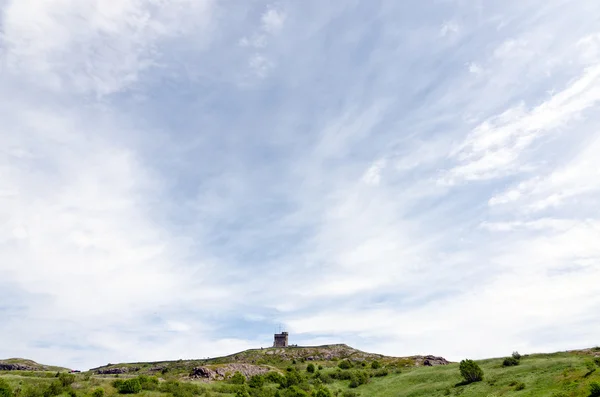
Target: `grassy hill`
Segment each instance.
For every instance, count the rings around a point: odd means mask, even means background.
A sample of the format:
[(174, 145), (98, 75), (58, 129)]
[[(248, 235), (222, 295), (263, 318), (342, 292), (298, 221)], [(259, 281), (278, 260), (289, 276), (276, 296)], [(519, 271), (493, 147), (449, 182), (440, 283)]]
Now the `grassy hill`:
[[(524, 355), (516, 366), (503, 367), (503, 358), (477, 361), (485, 373), (482, 381), (463, 385), (458, 363), (432, 366), (423, 365), (425, 358), (420, 356), (400, 358), (361, 352), (344, 345), (331, 345), (322, 347), (250, 350), (225, 357), (202, 360), (188, 360), (107, 365), (76, 375), (44, 372), (30, 372), (26, 377), (17, 371), (0, 371), (0, 379), (12, 389), (14, 397), (51, 397), (59, 395), (66, 397), (100, 397), (100, 388), (104, 397), (117, 397), (124, 381), (135, 379), (144, 389), (135, 394), (140, 397), (190, 397), (200, 395), (217, 397), (234, 396), (269, 397), (325, 397), (329, 396), (348, 397), (489, 396), (511, 396), (586, 397), (590, 395), (590, 384), (600, 381), (600, 348), (549, 354)], [(240, 375), (233, 376), (236, 371), (246, 372), (247, 379)], [(112, 374), (104, 370), (123, 370)]]

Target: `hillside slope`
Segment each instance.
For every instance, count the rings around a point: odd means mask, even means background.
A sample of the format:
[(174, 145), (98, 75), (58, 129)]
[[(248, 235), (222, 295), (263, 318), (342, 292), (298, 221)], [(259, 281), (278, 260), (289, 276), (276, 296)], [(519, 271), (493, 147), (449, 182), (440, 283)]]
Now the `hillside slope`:
[(396, 366), (444, 365), (449, 363), (442, 357), (428, 356), (394, 357), (360, 351), (344, 344), (333, 344), (335, 345), (311, 346), (303, 347), (297, 346), (282, 348), (270, 348), (252, 349), (221, 357), (205, 359), (131, 363), (111, 364), (89, 370), (97, 374), (145, 374), (149, 375), (166, 372), (183, 374), (193, 372), (195, 368), (206, 367), (210, 369), (227, 364), (244, 364), (268, 368), (277, 368), (281, 369), (293, 364), (307, 362), (321, 363), (326, 362), (333, 362), (346, 359), (355, 362), (364, 362), (378, 360), (383, 363), (392, 364)]
[(69, 369), (61, 367), (55, 366), (43, 365), (31, 360), (19, 358), (11, 358), (7, 359), (0, 359), (0, 371), (68, 371)]

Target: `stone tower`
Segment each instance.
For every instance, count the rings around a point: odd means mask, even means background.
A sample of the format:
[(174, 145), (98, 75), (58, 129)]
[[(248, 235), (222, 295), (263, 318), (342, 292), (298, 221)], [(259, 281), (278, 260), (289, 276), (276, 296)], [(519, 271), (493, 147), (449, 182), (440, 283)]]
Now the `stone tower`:
[(287, 347), (288, 345), (288, 333), (286, 332), (282, 332), (278, 334), (274, 334), (274, 342), (273, 347)]

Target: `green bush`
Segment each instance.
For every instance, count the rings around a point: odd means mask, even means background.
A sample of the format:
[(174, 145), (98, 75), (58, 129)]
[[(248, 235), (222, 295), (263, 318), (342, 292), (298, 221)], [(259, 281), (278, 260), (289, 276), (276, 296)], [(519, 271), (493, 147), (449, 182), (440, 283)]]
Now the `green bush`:
[(321, 370), (323, 370), (323, 366), (322, 365), (318, 365), (318, 369)]
[(375, 370), (381, 368), (381, 363), (378, 361), (373, 361), (371, 364), (371, 368)]
[(249, 381), (249, 386), (252, 388), (262, 388), (265, 383), (265, 378), (263, 375), (259, 375), (259, 374), (251, 377)]
[(236, 371), (233, 376), (229, 379), (229, 382), (233, 384), (244, 384), (246, 381), (246, 379), (244, 375), (243, 375), (238, 371)]
[(282, 396), (285, 397), (309, 397), (309, 394), (305, 391), (296, 386), (293, 386), (283, 391)]
[(505, 358), (502, 365), (505, 367), (514, 366), (520, 365), (519, 364), (519, 360), (514, 358), (515, 357), (507, 357), (509, 358)]
[(512, 358), (516, 359), (514, 360), (519, 360), (521, 359), (521, 355), (517, 352), (519, 351), (514, 351), (512, 354)]
[(68, 390), (68, 395), (71, 397), (77, 397), (77, 392), (76, 394), (75, 390), (71, 389)]
[(352, 368), (353, 365), (352, 364), (349, 360), (343, 360), (338, 363), (338, 367), (341, 369), (345, 369), (344, 370)]
[(69, 386), (75, 382), (75, 375), (73, 374), (62, 372), (64, 373), (60, 373), (58, 377), (63, 387), (65, 387)]
[(477, 382), (482, 380), (484, 374), (481, 368), (472, 360), (462, 360), (459, 367), (461, 375), (464, 379), (464, 382), (468, 384), (469, 383)]
[(41, 397), (44, 395), (45, 389), (44, 385), (38, 384), (30, 384), (26, 385), (20, 397)]
[(104, 389), (99, 387), (100, 388), (96, 388), (92, 393), (92, 397), (104, 397), (105, 392)]
[(315, 365), (313, 363), (309, 363), (306, 368), (307, 372), (312, 373), (316, 372), (315, 371)]
[(157, 390), (159, 386), (159, 381), (157, 377), (144, 375), (140, 375), (137, 379), (139, 380), (142, 390)]
[(314, 376), (314, 378), (318, 380), (324, 384), (329, 384), (333, 382), (333, 380), (330, 374), (319, 371), (317, 371)]
[(361, 385), (365, 384), (369, 382), (369, 376), (367, 372), (363, 371), (354, 371), (351, 378), (350, 385), (348, 385), (352, 388), (355, 388)]
[(596, 382), (594, 382), (590, 384), (590, 397), (600, 397), (600, 384)]
[(330, 390), (326, 388), (319, 388), (313, 392), (313, 396), (316, 397), (332, 397), (332, 394)]
[(285, 382), (285, 387), (290, 387), (296, 385), (298, 385), (303, 382), (304, 379), (301, 374), (297, 371), (293, 370), (294, 371), (287, 372), (285, 377), (286, 381)]
[(51, 397), (61, 395), (64, 390), (63, 384), (60, 380), (56, 380), (52, 382), (51, 382), (43, 393), (43, 397)]
[(347, 390), (342, 393), (342, 397), (359, 397), (360, 395), (360, 394), (354, 391), (350, 390)]
[(378, 377), (384, 377), (388, 375), (389, 373), (387, 369), (383, 368), (378, 370), (373, 373), (373, 376)]
[(281, 385), (286, 383), (285, 382), (286, 378), (278, 372), (272, 371), (264, 375), (266, 382), (272, 383), (276, 383)]
[(8, 383), (5, 380), (1, 379), (0, 380), (0, 397), (12, 397), (13, 393), (12, 389)]
[(118, 392), (121, 394), (134, 394), (139, 393), (142, 389), (140, 382), (138, 378), (134, 378), (125, 380), (120, 384), (119, 383)]
[(598, 366), (600, 366), (600, 357), (595, 357), (594, 359), (594, 363)]

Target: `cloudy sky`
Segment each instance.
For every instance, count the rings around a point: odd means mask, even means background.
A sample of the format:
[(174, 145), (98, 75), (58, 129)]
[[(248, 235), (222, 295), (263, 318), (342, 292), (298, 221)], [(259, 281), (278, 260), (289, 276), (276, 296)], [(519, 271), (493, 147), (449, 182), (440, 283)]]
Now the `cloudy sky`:
[(22, 357), (83, 370), (110, 362), (209, 357), (272, 344), (272, 334), (281, 323), (296, 344), (345, 343), (363, 350), (393, 355), (436, 354), (454, 360), (589, 347), (600, 343), (600, 2), (593, 0), (298, 1), (106, 0), (0, 0), (0, 358)]

